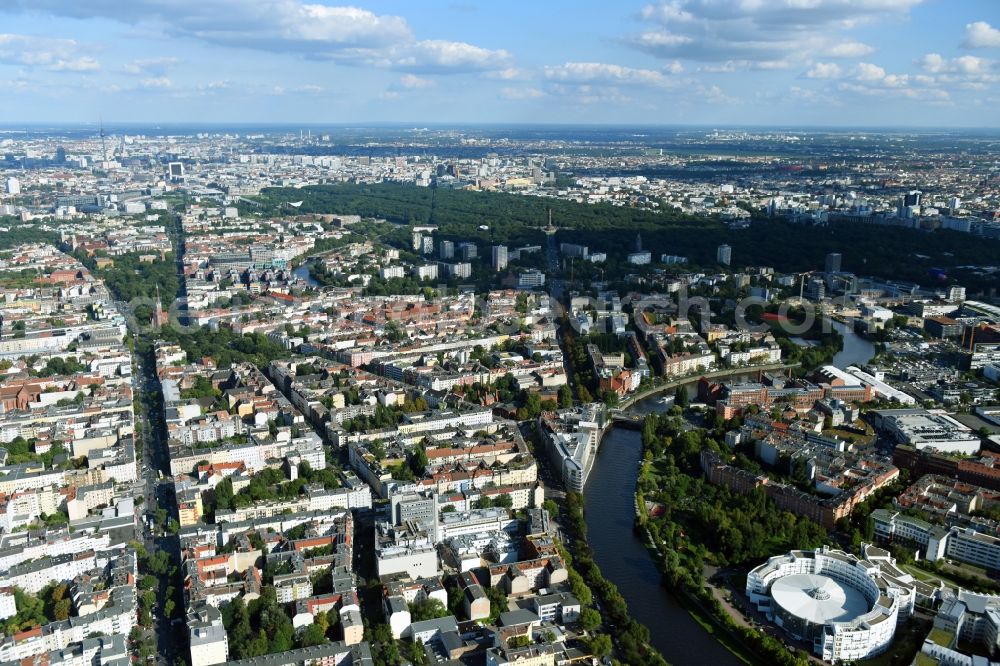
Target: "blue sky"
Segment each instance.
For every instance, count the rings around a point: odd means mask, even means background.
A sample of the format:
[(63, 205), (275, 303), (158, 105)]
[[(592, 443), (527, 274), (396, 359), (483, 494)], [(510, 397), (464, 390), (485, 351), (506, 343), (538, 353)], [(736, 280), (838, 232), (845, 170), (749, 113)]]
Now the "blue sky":
[(524, 1), (384, 1), (350, 5), (301, 0), (4, 0), (0, 5), (0, 123), (47, 122), (223, 122), (361, 123), (372, 121), (420, 122), (623, 123), (750, 125), (945, 126), (999, 126), (1000, 117), (1000, 0), (667, 0), (663, 2)]

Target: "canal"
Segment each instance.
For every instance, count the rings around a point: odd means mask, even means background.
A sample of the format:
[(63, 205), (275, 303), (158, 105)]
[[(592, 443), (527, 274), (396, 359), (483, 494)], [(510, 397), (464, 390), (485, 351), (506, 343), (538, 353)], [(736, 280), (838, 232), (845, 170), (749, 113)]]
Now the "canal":
[[(640, 432), (612, 427), (605, 436), (585, 490), (588, 537), (596, 562), (605, 577), (616, 585), (628, 604), (630, 614), (650, 629), (651, 642), (671, 664), (711, 664), (715, 666), (734, 666), (743, 663), (704, 630), (660, 583), (661, 576), (651, 556), (633, 530), (635, 487), (641, 455)], [(867, 363), (875, 353), (873, 345), (855, 334), (849, 324), (833, 322), (833, 326), (843, 336), (843, 348), (832, 361), (839, 368)], [(657, 396), (638, 402), (632, 411), (642, 413), (667, 409)]]

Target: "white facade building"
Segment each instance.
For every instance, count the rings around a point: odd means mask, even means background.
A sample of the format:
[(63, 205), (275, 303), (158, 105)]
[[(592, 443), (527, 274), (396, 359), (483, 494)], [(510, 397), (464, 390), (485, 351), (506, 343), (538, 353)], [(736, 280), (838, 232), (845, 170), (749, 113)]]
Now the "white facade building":
[(772, 620), (793, 638), (811, 642), (815, 653), (826, 661), (841, 662), (868, 659), (888, 651), (896, 631), (912, 614), (916, 596), (913, 578), (895, 567), (895, 563), (886, 551), (867, 545), (863, 558), (826, 547), (812, 551), (794, 551), (772, 558), (748, 573), (746, 592), (751, 601)]

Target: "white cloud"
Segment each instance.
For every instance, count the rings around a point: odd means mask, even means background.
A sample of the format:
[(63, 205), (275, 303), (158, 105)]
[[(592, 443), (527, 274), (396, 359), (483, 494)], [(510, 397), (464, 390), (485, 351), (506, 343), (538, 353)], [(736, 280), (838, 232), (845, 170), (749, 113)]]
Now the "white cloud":
[(672, 79), (661, 71), (626, 67), (618, 65), (593, 62), (568, 62), (562, 65), (544, 67), (544, 76), (551, 81), (579, 83), (602, 83), (606, 84), (669, 87), (675, 85), (676, 81)]
[(580, 85), (571, 85), (557, 84), (552, 87), (552, 92), (561, 96), (571, 99), (574, 103), (588, 106), (600, 104), (629, 105), (635, 102), (634, 98), (622, 92), (616, 87), (593, 86), (588, 84)]
[(933, 73), (937, 73), (943, 71), (946, 66), (946, 59), (938, 53), (931, 53), (924, 56), (919, 62), (924, 70)]
[(159, 58), (139, 59), (135, 60), (123, 66), (122, 71), (128, 74), (137, 75), (147, 75), (160, 76), (164, 75), (169, 68), (179, 63), (179, 59), (174, 57), (157, 57)]
[(284, 86), (278, 85), (273, 86), (270, 90), (265, 90), (266, 93), (275, 96), (283, 96), (287, 94), (310, 95), (315, 95), (324, 92), (324, 88), (320, 86), (312, 84), (308, 84), (289, 88)]
[(809, 100), (814, 99), (817, 95), (816, 91), (806, 88), (802, 88), (798, 86), (792, 86), (790, 89), (790, 94), (796, 97)]
[(139, 81), (139, 87), (146, 89), (167, 89), (172, 87), (173, 85), (172, 81), (166, 77), (148, 77), (150, 78), (145, 78)]
[(694, 43), (695, 40), (691, 37), (683, 35), (670, 33), (665, 31), (650, 31), (642, 34), (632, 42), (637, 46), (653, 52), (660, 50), (680, 49)]
[(717, 85), (709, 86), (696, 86), (693, 92), (696, 97), (700, 97), (707, 102), (719, 104), (736, 104), (740, 102), (737, 99), (726, 95), (722, 89)]
[(910, 82), (910, 76), (907, 74), (886, 74), (881, 81), (882, 85), (891, 88), (903, 88), (908, 86)]
[(84, 56), (67, 60), (58, 59), (47, 67), (50, 71), (61, 71), (76, 72), (95, 71), (100, 69), (100, 63), (95, 59), (88, 56)]
[(208, 42), (267, 50), (307, 53), (353, 46), (372, 47), (412, 40), (410, 28), (403, 17), (376, 14), (368, 10), (349, 6), (329, 6), (294, 0), (130, 0), (126, 3), (115, 0), (79, 0), (69, 3), (58, 0), (7, 0), (8, 7), (77, 18), (101, 17), (132, 24), (160, 23), (168, 35), (193, 38)]
[[(668, 66), (663, 70), (636, 68), (597, 62), (568, 62), (561, 65), (544, 66), (543, 73), (546, 83), (544, 95), (554, 98), (562, 98), (581, 105), (637, 105), (645, 108), (654, 109), (667, 98), (674, 104), (686, 105), (694, 101), (717, 104), (734, 104), (739, 102), (726, 95), (719, 86), (706, 84), (692, 77), (678, 76), (680, 68)], [(519, 94), (512, 91), (507, 91), (506, 95)]]
[[(942, 87), (942, 83), (959, 83), (958, 77), (948, 80), (940, 75), (922, 74), (894, 73), (887, 72), (883, 67), (869, 63), (859, 63), (837, 87), (841, 92), (852, 93), (867, 96), (878, 96), (911, 100), (917, 102), (940, 106), (949, 106), (953, 104), (949, 90)], [(930, 54), (919, 61), (928, 72), (941, 71), (954, 65), (937, 54)]]
[(385, 43), (392, 40), (405, 39), (410, 36), (410, 28), (401, 16), (379, 16), (368, 10), (352, 7), (337, 7), (286, 1), (272, 2), (256, 0), (254, 4), (275, 6), (279, 28), (278, 34), (284, 39), (323, 43), (369, 45), (375, 42)]
[(198, 85), (197, 89), (202, 92), (214, 92), (214, 91), (231, 89), (235, 86), (234, 82), (227, 80), (215, 80), (207, 83)]
[(406, 71), (446, 72), (502, 70), (510, 67), (512, 58), (507, 51), (489, 49), (457, 41), (417, 39), (407, 21), (400, 16), (378, 14), (366, 9), (350, 6), (330, 6), (298, 0), (130, 0), (126, 3), (115, 0), (7, 0), (8, 8), (80, 18), (100, 17), (127, 23), (160, 26), (167, 36), (188, 38), (219, 45), (301, 55), (309, 58), (333, 60), (347, 64), (364, 64)]
[(967, 48), (1000, 48), (1000, 31), (984, 21), (979, 21), (965, 25), (965, 38), (962, 45)]
[(504, 69), (490, 72), (486, 75), (490, 78), (505, 80), (511, 80), (527, 78), (528, 74), (523, 70), (513, 67), (509, 67)]
[(886, 71), (882, 67), (869, 63), (861, 62), (855, 67), (854, 76), (860, 81), (864, 81), (868, 82), (875, 81), (882, 81), (886, 76)]
[(518, 101), (521, 100), (528, 100), (541, 98), (545, 96), (544, 92), (536, 88), (530, 87), (522, 87), (518, 88), (512, 87), (505, 87), (500, 90), (500, 96), (505, 99)]
[(842, 74), (841, 67), (835, 63), (820, 63), (815, 64), (811, 69), (806, 72), (806, 77), (813, 79), (832, 79), (839, 78)]
[(646, 6), (638, 17), (647, 24), (647, 29), (625, 41), (635, 48), (662, 58), (732, 63), (731, 70), (757, 68), (764, 62), (773, 70), (780, 63), (799, 61), (805, 56), (816, 55), (838, 58), (855, 58), (873, 53), (873, 47), (849, 38), (845, 32), (860, 25), (888, 19), (905, 18), (912, 7), (923, 0), (670, 0)]
[(951, 105), (952, 101), (948, 91), (938, 88), (898, 86), (872, 86), (848, 82), (844, 82), (839, 85), (839, 89), (843, 92), (849, 92), (869, 96), (873, 96), (903, 98), (919, 102), (935, 105)]
[(993, 65), (992, 61), (977, 57), (971, 56), (961, 56), (952, 60), (951, 65), (957, 72), (968, 74), (984, 74), (989, 72), (993, 69)]
[(0, 80), (0, 88), (13, 93), (23, 93), (33, 89), (33, 86), (29, 85), (28, 81), (22, 78), (21, 79), (11, 80)]
[(824, 55), (836, 58), (855, 58), (869, 55), (875, 51), (875, 47), (856, 41), (847, 41), (831, 46), (826, 50)]
[(987, 59), (974, 56), (964, 56), (948, 59), (936, 53), (929, 53), (917, 62), (926, 71), (933, 74), (946, 73), (955, 73), (973, 75), (989, 74), (994, 69), (994, 62)]
[(100, 69), (100, 63), (88, 53), (93, 49), (84, 46), (75, 40), (32, 36), (26, 35), (5, 33), (0, 35), (0, 63), (18, 65), (61, 72), (77, 72), (94, 71)]
[(425, 89), (434, 86), (434, 82), (430, 79), (424, 78), (411, 74), (404, 74), (399, 81), (400, 86), (407, 89)]
[(512, 60), (511, 54), (504, 50), (492, 50), (472, 45), (467, 43), (441, 40), (423, 40), (412, 44), (391, 49), (387, 53), (372, 60), (374, 65), (409, 71), (430, 72), (507, 70)]
[(762, 60), (758, 61), (742, 59), (740, 60), (730, 60), (723, 63), (702, 65), (697, 71), (713, 73), (729, 73), (744, 70), (769, 71), (784, 70), (792, 67), (792, 63), (787, 60)]
[(641, 11), (641, 15), (644, 19), (656, 21), (663, 24), (669, 24), (677, 22), (689, 22), (695, 20), (695, 16), (691, 13), (683, 9), (684, 2), (674, 1), (662, 2), (657, 5), (647, 5)]

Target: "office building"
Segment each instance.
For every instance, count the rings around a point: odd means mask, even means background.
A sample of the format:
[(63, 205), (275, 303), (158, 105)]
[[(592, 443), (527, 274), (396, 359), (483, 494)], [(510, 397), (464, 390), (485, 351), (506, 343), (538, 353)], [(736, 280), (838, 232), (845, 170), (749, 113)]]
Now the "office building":
[(540, 416), (538, 421), (542, 439), (546, 450), (564, 484), (568, 489), (578, 492), (582, 492), (590, 472), (605, 428), (606, 414), (602, 404), (597, 403), (553, 412), (547, 412)]
[(384, 279), (403, 278), (405, 275), (405, 270), (403, 266), (395, 265), (381, 267), (379, 271), (380, 278)]
[(6, 181), (6, 193), (10, 195), (16, 195), (20, 194), (20, 185), (19, 180), (15, 177), (9, 177)]
[(460, 258), (465, 261), (469, 261), (478, 257), (478, 253), (477, 246), (473, 243), (466, 242), (464, 243), (460, 243), (457, 247), (459, 252)]
[(912, 446), (918, 450), (933, 449), (942, 453), (973, 455), (979, 451), (981, 443), (979, 436), (970, 428), (947, 414), (935, 413), (920, 409), (891, 409), (871, 412), (875, 426), (899, 443)]
[(995, 654), (1000, 642), (1000, 597), (968, 591), (960, 588), (956, 592), (946, 587), (940, 595), (941, 603), (934, 618), (933, 628), (924, 640), (921, 650), (913, 664), (937, 664), (951, 666), (976, 666), (997, 663), (984, 655), (981, 649), (990, 654)]
[(522, 273), (518, 276), (518, 289), (530, 289), (544, 286), (546, 277), (544, 273), (535, 269), (531, 269)]
[(842, 262), (842, 255), (839, 253), (829, 253), (826, 255), (825, 266), (825, 273), (837, 273), (841, 272)]
[(772, 558), (748, 573), (745, 593), (756, 607), (794, 640), (811, 643), (815, 654), (824, 660), (837, 663), (868, 659), (886, 652), (890, 647), (898, 627), (903, 625), (913, 612), (916, 598), (916, 586), (912, 576), (898, 569), (887, 551), (867, 546), (863, 558), (824, 546), (814, 551), (797, 550)]
[(648, 251), (639, 251), (628, 254), (627, 259), (628, 263), (635, 265), (648, 265), (651, 261), (651, 253)]
[(731, 246), (724, 244), (717, 247), (717, 263), (729, 266), (731, 263)]
[(467, 278), (471, 277), (472, 271), (471, 263), (465, 262), (453, 263), (455, 264), (441, 262), (439, 265), (444, 272), (445, 275), (450, 278)]
[(813, 300), (818, 301), (824, 299), (826, 296), (826, 284), (821, 278), (811, 278), (806, 288), (806, 296)]
[(492, 266), (495, 271), (500, 271), (505, 270), (508, 264), (508, 248), (503, 245), (492, 246)]
[(589, 255), (589, 248), (584, 245), (569, 243), (560, 243), (560, 253), (567, 257), (575, 257), (587, 259)]
[(971, 564), (993, 573), (1000, 571), (1000, 538), (972, 528), (955, 525), (944, 527), (901, 513), (880, 509), (872, 512), (875, 534), (880, 541), (886, 543), (903, 543), (910, 547), (919, 545), (923, 559), (932, 562), (945, 558)]
[(412, 274), (415, 279), (420, 280), (437, 279), (438, 275), (438, 268), (437, 264), (428, 264), (424, 265), (413, 266)]
[(442, 240), (439, 244), (439, 255), (440, 259), (445, 260), (454, 258), (455, 254), (455, 245), (453, 241), (447, 240)]

